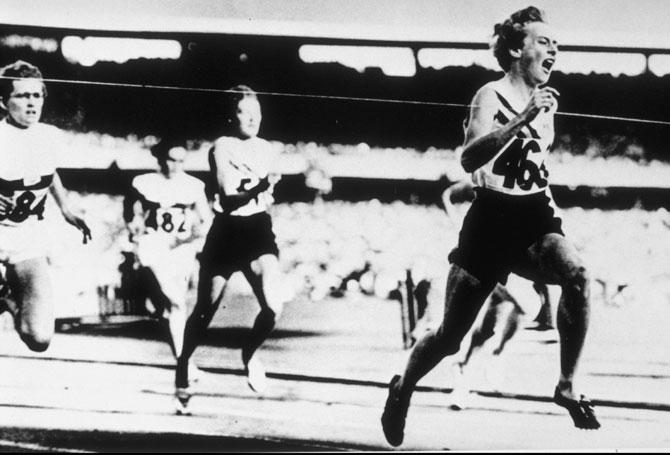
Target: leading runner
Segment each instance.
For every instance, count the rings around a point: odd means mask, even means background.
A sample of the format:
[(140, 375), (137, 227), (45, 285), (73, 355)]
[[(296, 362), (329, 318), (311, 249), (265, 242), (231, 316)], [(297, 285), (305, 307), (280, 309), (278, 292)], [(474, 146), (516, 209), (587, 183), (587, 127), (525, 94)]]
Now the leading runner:
[(558, 43), (542, 12), (533, 6), (513, 13), (502, 23), (495, 26), (494, 54), (505, 73), (501, 79), (484, 85), (475, 95), (469, 115), (465, 122), (465, 140), (461, 163), (477, 185), (476, 197), (466, 217), (460, 234), (458, 247), (449, 255), (452, 265), (448, 277), (444, 319), (438, 330), (428, 332), (415, 346), (403, 375), (394, 376), (389, 385), (389, 393), (381, 421), (386, 438), (391, 445), (398, 446), (403, 442), (405, 422), (411, 396), (416, 384), (446, 356), (456, 353), (486, 298), (498, 283), (504, 284), (509, 273), (513, 272), (537, 282), (561, 285), (562, 291), (557, 320), (561, 346), (559, 379), (553, 395), (555, 403), (567, 409), (578, 428), (595, 429), (600, 427), (589, 400), (574, 391), (573, 381), (583, 347), (589, 319), (589, 276), (574, 247), (567, 241), (561, 228), (561, 220), (556, 216), (548, 185), (548, 172), (544, 161), (554, 138), (553, 116), (557, 109), (558, 91), (546, 85), (558, 54)]

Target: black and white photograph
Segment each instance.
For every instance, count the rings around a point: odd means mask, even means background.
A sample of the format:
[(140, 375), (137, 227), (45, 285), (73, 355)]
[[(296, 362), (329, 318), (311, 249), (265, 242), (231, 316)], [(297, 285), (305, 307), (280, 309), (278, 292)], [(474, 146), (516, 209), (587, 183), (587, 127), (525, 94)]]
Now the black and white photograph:
[(0, 0), (0, 452), (157, 452), (618, 451), (670, 452), (670, 105), (670, 3), (664, 0), (365, 0)]

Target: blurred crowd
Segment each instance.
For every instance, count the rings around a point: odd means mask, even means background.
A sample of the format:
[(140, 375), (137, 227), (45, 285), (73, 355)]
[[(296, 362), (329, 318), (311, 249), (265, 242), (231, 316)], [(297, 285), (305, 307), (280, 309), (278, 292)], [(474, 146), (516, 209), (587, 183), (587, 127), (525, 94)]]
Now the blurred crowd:
[[(614, 139), (606, 143), (590, 140), (581, 153), (577, 153), (568, 134), (558, 139), (555, 147), (549, 156), (555, 184), (586, 184), (590, 181), (585, 174), (588, 169), (588, 178), (599, 177), (596, 186), (606, 183), (616, 186), (617, 179), (626, 186), (647, 182), (647, 186), (667, 186), (670, 165), (664, 162), (649, 159), (639, 144)], [(365, 159), (382, 167), (390, 174), (401, 170), (407, 178), (437, 178), (442, 171), (435, 169), (435, 161), (444, 163), (443, 168), (453, 173), (458, 173), (455, 150), (431, 147), (424, 150), (402, 147), (372, 147), (365, 143), (353, 144), (318, 144), (314, 142), (299, 142), (294, 144), (271, 141), (276, 150), (290, 158), (282, 170), (288, 172), (304, 172), (315, 163), (330, 169), (337, 175), (354, 173), (366, 166), (348, 162), (346, 158)], [(114, 161), (123, 169), (142, 169), (153, 168), (153, 161), (148, 149), (160, 139), (150, 134), (142, 137), (132, 134), (122, 138), (95, 132), (82, 133), (68, 132), (69, 146), (61, 158), (64, 167), (107, 169)], [(190, 139), (186, 144), (189, 152), (185, 164), (187, 170), (207, 170), (207, 153), (212, 143), (204, 139)]]
[[(351, 202), (325, 200), (317, 203), (279, 203), (272, 209), (280, 255), (280, 264), (288, 291), (299, 298), (318, 302), (343, 296), (372, 295), (383, 298), (394, 298), (394, 291), (402, 286), (409, 270), (415, 283), (425, 280), (431, 284), (431, 302), (442, 303), (448, 265), (447, 255), (457, 242), (458, 229), (449, 221), (441, 207), (395, 202), (388, 204), (376, 200)], [(593, 294), (596, 302), (624, 305), (653, 301), (670, 303), (670, 221), (670, 214), (664, 209), (653, 211), (634, 209), (623, 211), (571, 208), (563, 211), (565, 228), (590, 266), (594, 277)], [(93, 243), (87, 247), (81, 246), (77, 233), (60, 224), (52, 232), (60, 240), (52, 243), (51, 259), (57, 291), (65, 297), (59, 301), (61, 315), (82, 309), (63, 309), (64, 302), (78, 302), (70, 296), (77, 294), (81, 300), (93, 299), (95, 303), (84, 312), (122, 313), (132, 309), (123, 300), (121, 267), (126, 238), (121, 215), (122, 201), (120, 196), (72, 193), (75, 202), (87, 212), (94, 234)], [(230, 282), (235, 292), (248, 293), (250, 288)], [(608, 299), (622, 286), (626, 288), (615, 301)], [(466, 204), (456, 204), (456, 210), (465, 213)], [(76, 272), (80, 280), (66, 279)]]

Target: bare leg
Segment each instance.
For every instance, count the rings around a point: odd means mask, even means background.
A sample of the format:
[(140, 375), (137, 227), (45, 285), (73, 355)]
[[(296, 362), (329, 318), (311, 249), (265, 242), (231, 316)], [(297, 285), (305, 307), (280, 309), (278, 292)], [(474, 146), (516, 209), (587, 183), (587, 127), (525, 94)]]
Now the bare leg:
[(486, 341), (493, 336), (497, 318), (495, 305), (490, 301), (485, 310), (486, 312), (480, 324), (474, 328), (470, 338), (470, 342), (463, 361), (459, 363), (460, 367), (463, 368), (468, 364), (472, 356), (482, 348)]
[(541, 301), (541, 306), (537, 316), (534, 320), (537, 324), (537, 330), (549, 330), (554, 328), (553, 312), (552, 310), (551, 301), (548, 288), (546, 284), (535, 282), (533, 286), (540, 297)]
[(173, 305), (167, 316), (167, 322), (170, 342), (175, 358), (180, 358), (183, 348), (183, 342), (186, 320), (186, 312), (185, 305)]
[(155, 274), (151, 268), (143, 266), (138, 269), (137, 272), (142, 288), (150, 299), (156, 311), (154, 315), (158, 320), (160, 326), (166, 337), (171, 350), (175, 358), (178, 358), (181, 353), (183, 342), (185, 324), (186, 320), (185, 316), (185, 312), (173, 311), (178, 306), (173, 303), (163, 291)]
[(529, 260), (535, 271), (541, 278), (536, 281), (544, 281), (550, 284), (559, 284), (562, 288), (562, 293), (558, 308), (557, 325), (561, 347), (560, 356), (560, 375), (555, 394), (555, 402), (568, 409), (576, 425), (581, 428), (596, 428), (600, 426), (592, 412), (586, 404), (582, 406), (580, 399), (573, 386), (574, 377), (578, 367), (588, 327), (590, 312), (589, 276), (584, 265), (573, 246), (562, 236), (557, 234), (548, 234), (529, 248)]
[(487, 376), (492, 385), (496, 386), (502, 376), (502, 366), (496, 361), (499, 357), (508, 341), (513, 337), (517, 330), (519, 318), (523, 314), (515, 299), (504, 286), (498, 284), (492, 293), (484, 310), (484, 316), (471, 334), (469, 347), (463, 360), (454, 366), (454, 385), (451, 395), (452, 403), (450, 407), (454, 410), (461, 410), (467, 407), (470, 391), (470, 375), (468, 375), (467, 367), (473, 355), (478, 352), (487, 344), (494, 344), (490, 351), (492, 357), (487, 369)]
[(255, 356), (256, 352), (269, 336), (273, 329), (283, 310), (283, 302), (280, 287), (281, 277), (277, 257), (269, 254), (262, 256), (251, 263), (250, 267), (243, 271), (260, 305), (260, 310), (254, 322), (249, 343), (242, 350), (242, 360), (246, 370), (250, 387), (257, 392), (262, 392), (266, 386), (265, 379), (265, 372), (260, 362)]
[(19, 263), (7, 265), (7, 278), (15, 305), (12, 309), (15, 317), (15, 326), (21, 338), (28, 348), (37, 352), (44, 352), (48, 347), (54, 332), (54, 313), (53, 296), (46, 258), (42, 257), (19, 262)]
[(523, 313), (517, 305), (507, 300), (501, 303), (498, 309), (499, 319), (503, 321), (499, 330), (500, 336), (496, 347), (492, 351), (493, 356), (499, 356), (503, 351), (507, 343), (515, 334), (518, 330), (520, 318), (522, 317)]
[(486, 312), (482, 320), (480, 325), (476, 327), (472, 334), (470, 344), (464, 360), (460, 363), (462, 367), (466, 365), (473, 353), (477, 351), (491, 338), (497, 333), (500, 339), (497, 347), (493, 350), (494, 355), (499, 355), (507, 342), (514, 334), (518, 325), (517, 319), (521, 312), (515, 299), (507, 290), (503, 285), (497, 284), (492, 293), (489, 299), (489, 303), (486, 307)]
[(495, 337), (495, 346), (491, 351), (492, 355), (497, 356), (501, 354), (506, 344), (514, 335), (517, 331), (519, 323), (519, 319), (523, 313), (516, 304), (509, 300), (503, 300), (492, 304), (488, 308), (481, 325), (473, 331), (471, 343), (464, 359), (461, 363), (461, 367), (465, 367), (473, 354), (483, 347), (485, 343)]
[(201, 267), (199, 280), (197, 301), (191, 314), (187, 320), (184, 331), (184, 340), (181, 354), (177, 359), (176, 377), (175, 379), (177, 388), (184, 388), (188, 387), (188, 364), (191, 356), (203, 338), (210, 323), (223, 298), (226, 281), (221, 275), (212, 275), (206, 268)]
[(458, 352), (462, 340), (469, 330), (486, 298), (493, 288), (493, 285), (483, 285), (479, 280), (457, 265), (452, 265), (447, 282), (444, 316), (441, 326), (435, 331), (429, 331), (414, 347), (403, 375), (394, 377), (389, 385), (389, 393), (381, 420), (386, 439), (393, 447), (402, 444), (406, 416), (412, 394), (417, 383), (445, 357)]
[(563, 290), (559, 303), (557, 322), (561, 347), (561, 374), (558, 385), (562, 393), (569, 398), (576, 398), (572, 388), (573, 380), (580, 358), (587, 330), (590, 314), (589, 297), (589, 282), (590, 278), (583, 263), (574, 248), (563, 236), (556, 234), (550, 234), (529, 248), (529, 256), (531, 263), (543, 279), (550, 284), (559, 284)]
[(484, 286), (478, 280), (463, 269), (453, 264), (450, 270), (447, 284), (444, 319), (437, 331), (430, 331), (417, 343), (410, 356), (405, 372), (398, 385), (400, 391), (409, 397), (418, 381), (434, 368), (444, 357), (458, 352), (461, 342), (471, 327), (484, 301), (491, 290), (491, 286)]
[(484, 311), (483, 318), (476, 325), (472, 331), (469, 342), (468, 348), (462, 361), (454, 364), (453, 369), (453, 387), (450, 396), (451, 403), (449, 407), (453, 410), (461, 410), (468, 407), (471, 389), (470, 385), (471, 381), (468, 365), (473, 355), (480, 351), (485, 344), (487, 340), (493, 337), (496, 324), (497, 324), (497, 307), (501, 302), (490, 297), (480, 312)]
[(558, 387), (563, 395), (573, 399), (577, 397), (573, 389), (573, 381), (581, 355), (590, 317), (590, 309), (587, 305), (583, 305), (583, 299), (588, 297), (588, 290), (582, 293), (574, 289), (569, 291), (564, 289), (559, 303), (557, 323), (561, 345), (560, 361), (561, 371)]

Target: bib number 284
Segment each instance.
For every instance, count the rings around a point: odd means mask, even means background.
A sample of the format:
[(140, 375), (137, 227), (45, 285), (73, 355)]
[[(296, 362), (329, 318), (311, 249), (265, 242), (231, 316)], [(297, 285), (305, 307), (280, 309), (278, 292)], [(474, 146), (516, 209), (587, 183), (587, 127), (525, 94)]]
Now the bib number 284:
[(528, 153), (539, 153), (541, 150), (540, 145), (537, 141), (532, 140), (516, 138), (496, 160), (492, 168), (492, 172), (497, 175), (504, 176), (503, 186), (508, 189), (512, 189), (516, 186), (525, 191), (530, 190), (534, 184), (541, 188), (547, 187), (547, 182), (548, 172), (543, 162), (539, 168), (533, 161), (528, 160)]

